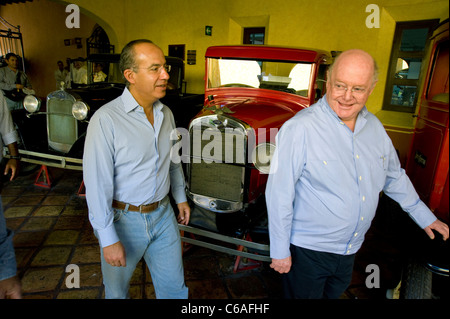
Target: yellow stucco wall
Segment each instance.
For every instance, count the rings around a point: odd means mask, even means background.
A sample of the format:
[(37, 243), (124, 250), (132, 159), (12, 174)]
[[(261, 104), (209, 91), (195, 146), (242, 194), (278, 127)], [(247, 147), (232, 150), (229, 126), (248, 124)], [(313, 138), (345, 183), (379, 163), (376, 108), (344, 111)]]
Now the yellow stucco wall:
[[(69, 29), (65, 27), (65, 21), (67, 14), (65, 11), (65, 6), (46, 0), (35, 0), (32, 2), (10, 5), (0, 6), (0, 16), (13, 25), (19, 25), (22, 33), (26, 64), (26, 72), (29, 77), (37, 95), (43, 98), (50, 92), (56, 89), (56, 82), (54, 76), (54, 72), (57, 67), (57, 61), (61, 59), (64, 63), (67, 58), (85, 57), (86, 52), (85, 39), (91, 35), (95, 22), (81, 14), (80, 19), (80, 29)], [(74, 44), (65, 47), (64, 39), (69, 39), (73, 40), (77, 37), (83, 38), (83, 48), (79, 48)], [(8, 28), (0, 24), (1, 29), (5, 30)]]
[[(193, 93), (202, 93), (204, 89), (203, 79), (204, 73), (204, 53), (208, 46), (222, 44), (239, 44), (242, 40), (243, 27), (266, 26), (266, 44), (309, 47), (340, 51), (352, 48), (360, 48), (368, 51), (374, 56), (380, 66), (380, 75), (378, 84), (367, 104), (370, 111), (376, 114), (381, 110), (392, 43), (396, 22), (432, 19), (448, 19), (449, 2), (441, 0), (284, 0), (279, 1), (267, 0), (167, 0), (163, 1), (145, 0), (75, 0), (71, 1), (49, 0), (35, 0), (31, 3), (10, 5), (0, 8), (0, 14), (14, 24), (21, 24), (27, 47), (34, 47), (26, 52), (33, 68), (40, 63), (53, 64), (62, 57), (56, 57), (56, 52), (61, 49), (60, 44), (50, 44), (52, 40), (51, 33), (57, 33), (59, 38), (70, 32), (88, 32), (83, 37), (88, 37), (95, 22), (102, 26), (119, 52), (128, 41), (138, 38), (149, 38), (159, 45), (168, 55), (168, 45), (173, 44), (185, 44), (186, 50), (197, 50), (197, 65), (186, 65), (187, 91)], [(81, 26), (84, 31), (67, 29), (64, 24), (64, 20), (67, 15), (63, 10), (68, 3), (74, 3), (79, 6), (84, 18), (81, 22)], [(370, 13), (365, 11), (368, 4), (376, 4), (380, 11), (380, 28), (368, 28), (365, 22)], [(35, 6), (33, 13), (26, 13), (38, 17), (29, 21), (21, 18), (21, 13), (26, 11)], [(42, 26), (49, 24), (42, 20), (50, 12), (55, 12), (52, 24), (42, 31)], [(398, 116), (408, 126), (411, 121), (410, 114)], [(212, 26), (212, 36), (206, 36), (203, 31), (206, 25)], [(39, 61), (38, 54), (47, 57)], [(33, 29), (33, 37), (29, 36), (30, 29)]]

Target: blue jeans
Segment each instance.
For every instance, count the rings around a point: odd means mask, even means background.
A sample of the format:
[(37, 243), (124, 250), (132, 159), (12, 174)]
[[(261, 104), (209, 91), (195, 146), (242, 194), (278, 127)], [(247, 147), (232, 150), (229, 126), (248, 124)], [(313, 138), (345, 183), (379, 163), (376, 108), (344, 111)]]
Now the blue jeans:
[(149, 269), (157, 299), (188, 299), (188, 289), (185, 285), (180, 236), (174, 212), (167, 195), (158, 209), (149, 213), (142, 213), (115, 209), (114, 224), (117, 233), (125, 249), (126, 257), (126, 267), (114, 267), (106, 263), (103, 257), (103, 250), (101, 259), (103, 280), (105, 287), (105, 299), (122, 299), (129, 298), (129, 283), (137, 264), (143, 256)]
[(2, 201), (0, 195), (0, 281), (16, 276), (16, 267), (17, 269), (13, 242), (13, 232), (6, 227), (6, 221), (4, 215)]

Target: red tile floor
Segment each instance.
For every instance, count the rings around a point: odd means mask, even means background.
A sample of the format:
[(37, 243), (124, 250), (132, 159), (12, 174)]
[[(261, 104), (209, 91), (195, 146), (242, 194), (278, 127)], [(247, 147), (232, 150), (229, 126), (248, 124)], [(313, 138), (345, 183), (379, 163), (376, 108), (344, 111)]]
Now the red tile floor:
[[(22, 281), (23, 295), (24, 299), (102, 299), (103, 291), (99, 248), (88, 219), (88, 213), (85, 197), (77, 195), (82, 179), (81, 172), (48, 167), (51, 180), (51, 187), (36, 186), (37, 169), (27, 174), (23, 173), (15, 180), (4, 185), (2, 196), (7, 226), (15, 232), (14, 243), (19, 275)], [(234, 272), (235, 256), (192, 245), (184, 255), (185, 275), (186, 283), (190, 290), (190, 299), (281, 299), (281, 290), (279, 277), (266, 262), (253, 269)], [(352, 283), (341, 299), (385, 299), (385, 293), (379, 289), (368, 289), (364, 283), (368, 275), (365, 271), (367, 251), (362, 250), (356, 264)], [(151, 279), (144, 262), (140, 262), (131, 281), (130, 296), (135, 299), (151, 299), (155, 297)], [(70, 282), (67, 277), (73, 272), (65, 268), (72, 263), (79, 267), (80, 281), (80, 288), (69, 288)]]

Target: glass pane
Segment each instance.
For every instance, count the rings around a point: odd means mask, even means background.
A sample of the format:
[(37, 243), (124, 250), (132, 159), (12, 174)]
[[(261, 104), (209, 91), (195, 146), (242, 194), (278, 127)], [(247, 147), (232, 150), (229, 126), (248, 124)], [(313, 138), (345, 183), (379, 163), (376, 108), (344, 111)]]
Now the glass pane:
[(264, 44), (264, 33), (254, 33), (250, 34), (250, 40), (251, 44)]
[(286, 92), (303, 96), (308, 96), (312, 66), (311, 64), (304, 63), (278, 62), (274, 61), (238, 59), (222, 59), (208, 58), (208, 88), (233, 87), (257, 88), (274, 90)]
[(413, 107), (415, 99), (417, 88), (416, 86), (402, 86), (394, 85), (391, 98), (391, 105), (409, 106)]
[(433, 69), (432, 76), (428, 89), (428, 99), (432, 99), (436, 101), (444, 102), (448, 103), (449, 99), (449, 42), (447, 41), (440, 44), (433, 59), (434, 63)]
[(395, 78), (404, 79), (419, 79), (420, 72), (422, 61), (422, 59), (418, 58), (407, 58), (403, 59), (398, 57)]
[(402, 34), (400, 51), (424, 51), (428, 32), (428, 28), (423, 28), (419, 29), (409, 29), (403, 30)]

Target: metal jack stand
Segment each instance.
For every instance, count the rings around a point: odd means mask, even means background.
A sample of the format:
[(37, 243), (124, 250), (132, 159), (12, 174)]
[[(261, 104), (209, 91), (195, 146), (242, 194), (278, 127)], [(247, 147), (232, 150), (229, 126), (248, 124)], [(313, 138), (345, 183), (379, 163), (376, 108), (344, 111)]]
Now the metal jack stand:
[[(247, 235), (245, 240), (224, 235), (201, 229), (189, 226), (178, 224), (182, 242), (203, 247), (232, 255), (238, 256), (235, 263), (234, 270), (235, 272), (256, 267), (254, 263), (258, 263), (258, 267), (264, 262), (271, 262), (270, 253), (270, 249), (269, 245), (253, 242), (251, 240), (250, 236)], [(237, 246), (236, 250), (224, 245), (214, 244), (201, 239), (202, 236), (217, 241), (224, 243), (233, 244)], [(245, 258), (245, 262), (249, 260), (253, 263), (252, 265), (248, 264), (244, 267), (241, 267), (241, 258)], [(257, 251), (260, 253), (250, 252), (252, 251)], [(198, 239), (195, 235), (201, 236)], [(185, 234), (187, 233), (191, 234), (188, 236)]]
[(83, 179), (78, 190), (77, 195), (83, 197), (87, 196), (86, 195), (85, 192), (85, 188), (84, 181)]
[[(238, 255), (236, 258), (234, 268), (233, 270), (236, 274), (236, 272), (248, 270), (258, 268), (262, 265), (261, 261), (254, 260), (247, 257), (243, 257)], [(250, 234), (248, 234), (244, 237), (246, 241), (252, 242), (252, 240)], [(241, 245), (239, 245), (237, 249), (237, 250), (242, 252), (243, 251), (245, 247)]]

